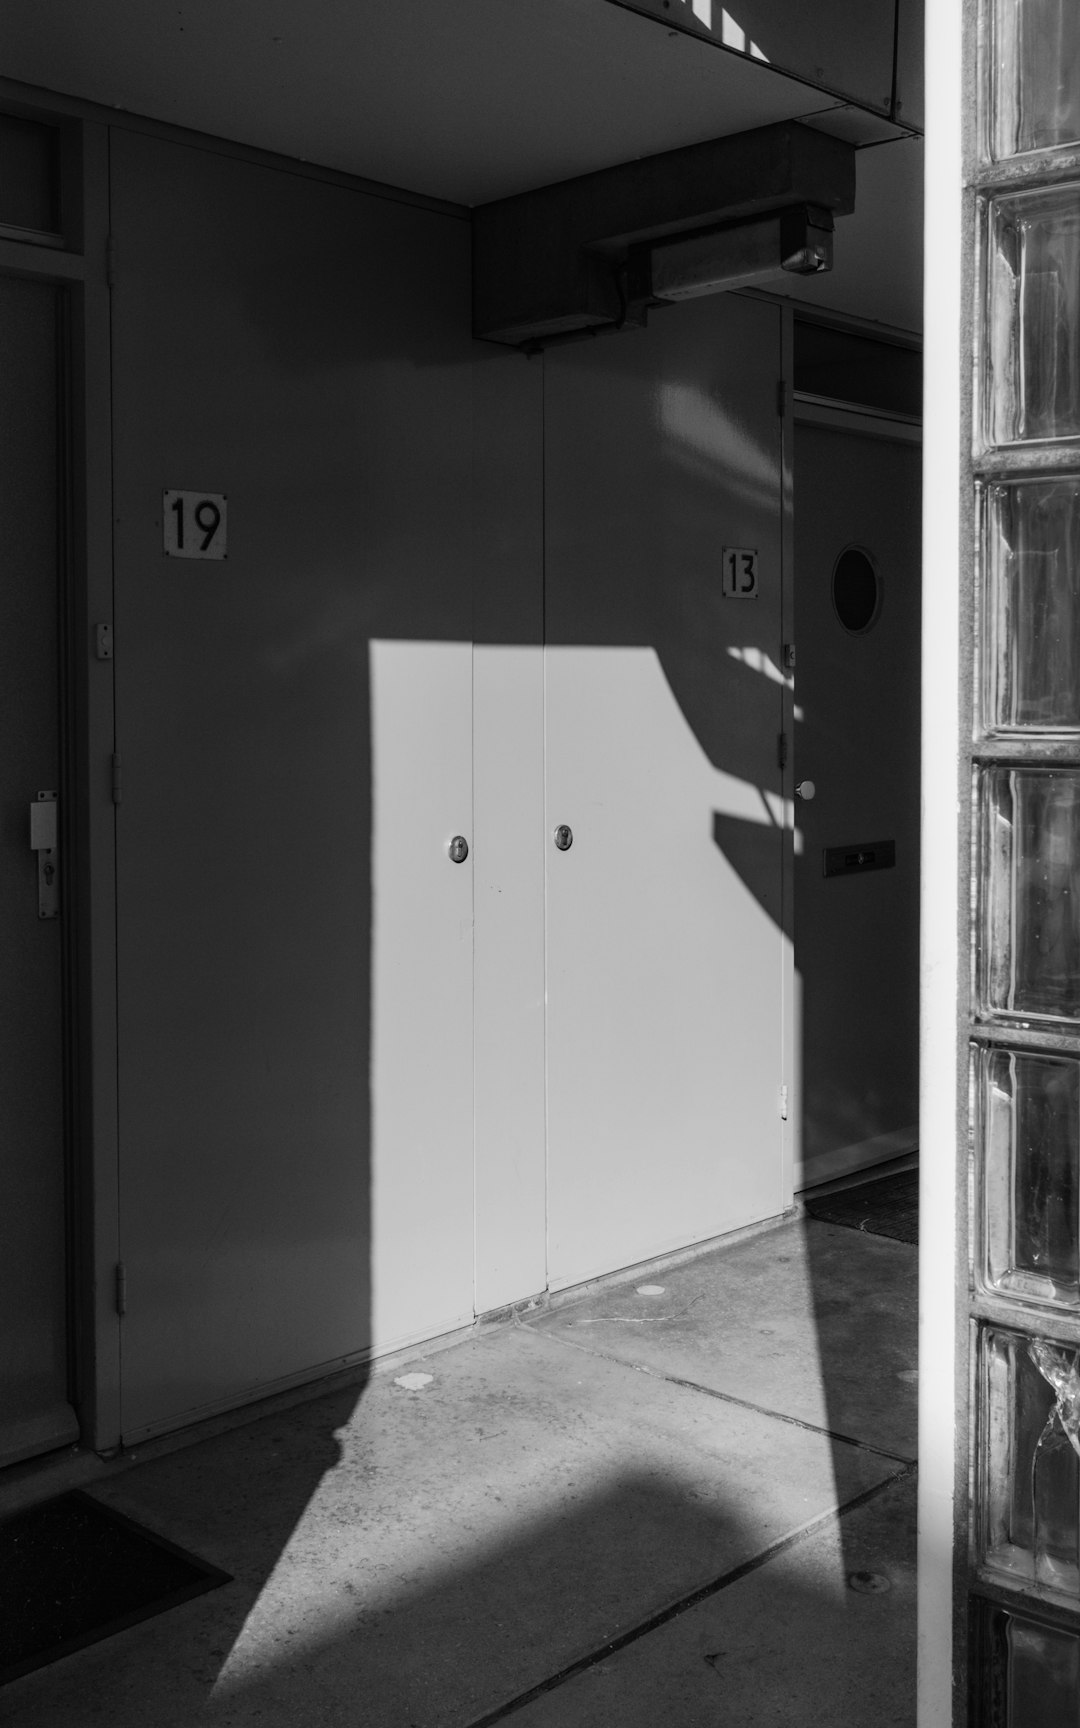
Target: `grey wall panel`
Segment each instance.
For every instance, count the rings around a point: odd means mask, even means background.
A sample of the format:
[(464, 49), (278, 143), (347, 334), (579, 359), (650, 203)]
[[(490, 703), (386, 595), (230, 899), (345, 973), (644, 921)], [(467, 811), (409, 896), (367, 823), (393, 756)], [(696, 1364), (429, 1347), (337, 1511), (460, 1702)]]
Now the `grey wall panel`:
[[(470, 639), (468, 230), (460, 221), (189, 148), (117, 131), (113, 140), (112, 201), (119, 274), (114, 299), (118, 735), (125, 783), (118, 827), (121, 1227), (130, 1303), (124, 1324), (125, 1434), (147, 1432), (360, 1352), (371, 1342), (370, 1183), (371, 726), (367, 667), (372, 639)], [(201, 562), (162, 555), (162, 489), (204, 489), (228, 495), (228, 559)], [(426, 1223), (421, 1202), (410, 1250), (422, 1277)]]

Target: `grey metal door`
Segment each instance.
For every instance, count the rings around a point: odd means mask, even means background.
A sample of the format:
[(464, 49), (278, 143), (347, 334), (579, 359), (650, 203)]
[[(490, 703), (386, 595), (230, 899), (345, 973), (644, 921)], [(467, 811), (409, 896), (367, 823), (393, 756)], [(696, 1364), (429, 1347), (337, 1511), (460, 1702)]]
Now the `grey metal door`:
[(61, 921), (39, 905), (39, 862), (31, 848), (30, 807), (42, 792), (58, 792), (60, 763), (58, 672), (59, 289), (47, 284), (0, 276), (0, 545), (4, 550), (0, 598), (0, 1055), (0, 1464), (74, 1440), (78, 1428), (67, 1400), (67, 1363)]
[(904, 1154), (917, 1144), (918, 1014), (920, 532), (920, 451), (913, 445), (815, 425), (799, 425), (795, 443), (795, 607), (798, 644), (794, 757), (796, 783), (812, 782), (815, 796), (796, 800), (795, 961), (801, 988), (802, 1156), (795, 1183), (802, 1188)]

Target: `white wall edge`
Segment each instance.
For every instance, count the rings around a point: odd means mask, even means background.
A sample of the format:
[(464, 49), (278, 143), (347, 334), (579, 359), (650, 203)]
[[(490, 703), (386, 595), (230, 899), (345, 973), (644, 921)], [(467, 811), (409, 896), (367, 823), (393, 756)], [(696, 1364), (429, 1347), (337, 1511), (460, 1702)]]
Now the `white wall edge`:
[(939, 0), (926, 11), (927, 93), (925, 256), (925, 376), (928, 383), (924, 441), (922, 856), (919, 1325), (920, 1343), (918, 1614), (918, 1728), (951, 1728), (953, 1717), (953, 1560), (956, 1398), (957, 1106), (959, 965), (958, 858), (960, 726), (964, 707), (960, 685), (961, 337), (963, 326), (962, 0)]

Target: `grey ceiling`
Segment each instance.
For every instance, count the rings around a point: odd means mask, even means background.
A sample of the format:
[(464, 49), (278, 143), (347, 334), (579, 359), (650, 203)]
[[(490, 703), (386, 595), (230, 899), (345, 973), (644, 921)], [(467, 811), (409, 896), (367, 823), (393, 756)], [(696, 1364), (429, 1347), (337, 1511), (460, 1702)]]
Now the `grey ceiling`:
[[(668, 0), (672, 30), (664, 23), (665, 0), (145, 0), (1, 0), (0, 71), (3, 77), (471, 206), (639, 156), (793, 117), (875, 148), (860, 151), (857, 212), (840, 225), (834, 273), (805, 284), (794, 278), (788, 291), (818, 304), (910, 329), (919, 328), (921, 300), (921, 148), (889, 121), (715, 42), (754, 45), (842, 88), (880, 102), (892, 62), (884, 49), (894, 0), (679, 0)], [(898, 0), (900, 21), (911, 23), (919, 0)], [(813, 13), (817, 36), (801, 16)]]
[[(814, 115), (827, 129), (862, 138), (894, 135), (889, 124), (839, 107), (835, 98), (752, 59), (603, 0), (95, 0), (4, 0), (0, 22), (0, 69), (10, 78), (469, 205), (639, 156), (782, 119)], [(700, 16), (706, 0), (675, 0), (677, 19)], [(875, 88), (886, 79), (874, 62), (868, 37), (864, 80)], [(859, 0), (874, 16), (892, 0)], [(732, 16), (718, 5), (711, 12), (721, 29)], [(794, 0), (771, 0), (774, 13), (793, 10)], [(841, 14), (850, 0), (828, 0)]]

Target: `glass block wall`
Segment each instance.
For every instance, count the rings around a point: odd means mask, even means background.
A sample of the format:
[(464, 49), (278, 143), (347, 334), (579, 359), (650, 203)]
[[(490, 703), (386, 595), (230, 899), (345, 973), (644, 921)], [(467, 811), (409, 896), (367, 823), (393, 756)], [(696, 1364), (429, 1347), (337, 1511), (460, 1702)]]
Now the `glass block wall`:
[(971, 1720), (981, 1728), (1048, 1728), (1080, 1723), (1080, 5), (1077, 0), (981, 0), (978, 35), (978, 108), (967, 173), (974, 222), (975, 366), (972, 461), (976, 529), (972, 792), (971, 1240), (972, 1460), (969, 1531)]

